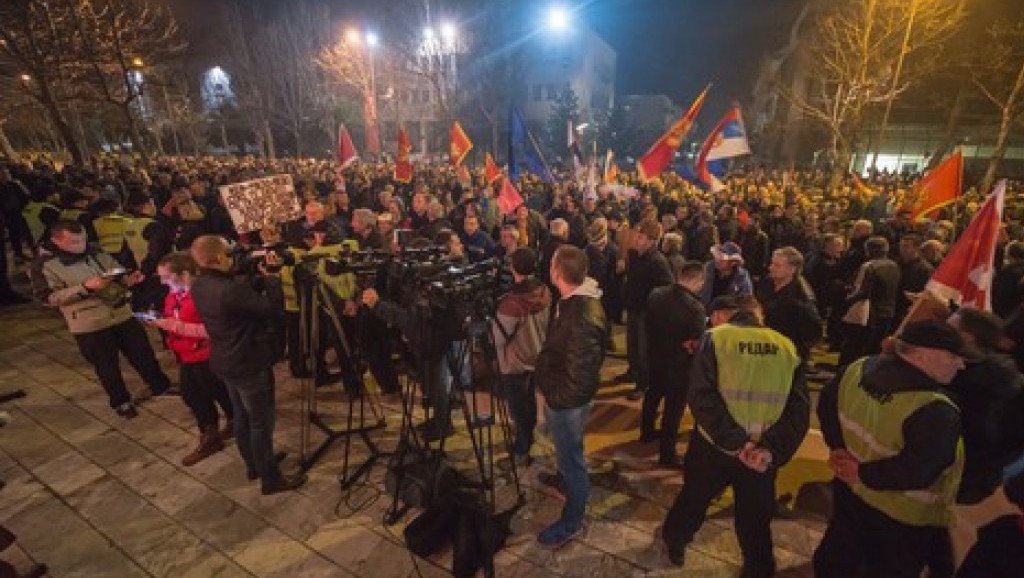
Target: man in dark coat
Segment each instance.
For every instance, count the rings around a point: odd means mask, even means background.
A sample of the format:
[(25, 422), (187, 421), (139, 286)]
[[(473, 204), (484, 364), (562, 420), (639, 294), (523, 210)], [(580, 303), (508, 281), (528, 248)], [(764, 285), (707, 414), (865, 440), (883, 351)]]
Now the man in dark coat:
[(783, 334), (793, 342), (802, 360), (807, 362), (812, 345), (821, 338), (822, 324), (816, 306), (813, 292), (801, 273), (804, 261), (802, 254), (793, 247), (783, 247), (773, 253), (768, 275), (759, 285), (756, 295), (763, 308), (765, 317), (765, 325)]

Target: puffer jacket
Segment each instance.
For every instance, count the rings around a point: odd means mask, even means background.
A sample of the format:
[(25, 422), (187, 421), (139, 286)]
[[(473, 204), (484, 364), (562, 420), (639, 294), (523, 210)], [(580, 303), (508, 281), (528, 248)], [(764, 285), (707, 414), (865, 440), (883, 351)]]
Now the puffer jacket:
[(170, 350), (174, 352), (180, 363), (187, 364), (201, 363), (209, 360), (211, 348), (208, 335), (200, 317), (194, 305), (191, 292), (187, 291), (169, 291), (165, 299), (163, 314), (165, 318), (175, 320), (174, 326), (165, 333), (165, 342)]
[(81, 254), (74, 254), (59, 250), (47, 241), (40, 245), (40, 256), (34, 261), (31, 272), (34, 297), (46, 306), (59, 308), (72, 334), (82, 334), (100, 331), (132, 319), (132, 311), (130, 305), (130, 292), (126, 286), (116, 280), (100, 291), (89, 291), (84, 285), (84, 281), (121, 266), (111, 256), (91, 247)]
[(551, 295), (546, 285), (537, 279), (532, 277), (512, 285), (510, 291), (503, 296), (499, 302), (492, 330), (500, 370), (503, 375), (517, 375), (534, 371), (537, 356), (543, 346), (548, 329), (550, 315)]
[(594, 280), (588, 277), (585, 282), (572, 293), (558, 302), (556, 315), (549, 328), (546, 340), (537, 360), (534, 379), (548, 406), (555, 410), (564, 410), (579, 407), (591, 401), (599, 386), (599, 374), (604, 355), (605, 333), (605, 315), (600, 302), (601, 292)]

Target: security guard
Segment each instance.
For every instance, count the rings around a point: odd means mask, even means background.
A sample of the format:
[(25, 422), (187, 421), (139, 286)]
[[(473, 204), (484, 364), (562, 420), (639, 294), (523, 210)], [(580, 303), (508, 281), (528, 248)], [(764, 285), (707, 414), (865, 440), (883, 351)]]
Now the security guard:
[(300, 332), (301, 328), (301, 314), (298, 292), (295, 281), (295, 268), (305, 254), (307, 249), (301, 247), (287, 247), (283, 256), (283, 264), (280, 271), (280, 278), (284, 300), (289, 368), (293, 378), (307, 378), (312, 375), (305, 366), (305, 362), (302, 357)]
[(125, 230), (129, 219), (118, 211), (118, 206), (114, 201), (107, 199), (99, 199), (92, 206), (97, 215), (93, 222), (98, 239), (98, 243), (101, 251), (114, 257), (123, 267), (134, 268), (130, 252), (126, 251)]
[(814, 556), (815, 575), (831, 577), (876, 576), (890, 578), (917, 578), (927, 563), (934, 563), (938, 557), (949, 559), (948, 527), (962, 472), (963, 456), (959, 410), (942, 390), (964, 366), (964, 358), (969, 355), (961, 336), (949, 325), (936, 319), (908, 323), (896, 340), (894, 353), (863, 358), (847, 366), (821, 393), (818, 409), (824, 440), (832, 451), (829, 462), (837, 478), (833, 482), (833, 516)]
[(31, 200), (24, 207), (22, 214), (31, 235), (33, 245), (37, 245), (48, 237), (48, 231), (60, 218), (61, 211), (54, 203), (56, 195), (51, 194), (49, 190), (33, 193)]
[(683, 565), (685, 547), (703, 524), (709, 504), (728, 486), (733, 486), (735, 498), (735, 526), (744, 562), (742, 578), (767, 577), (775, 573), (770, 526), (775, 506), (775, 482), (777, 470), (791, 459), (808, 431), (810, 410), (803, 365), (792, 342), (780, 333), (765, 327), (760, 306), (752, 297), (720, 297), (711, 304), (713, 329), (706, 332), (692, 366), (690, 377), (690, 403), (698, 434), (693, 436), (684, 457), (684, 484), (666, 518), (662, 531), (671, 561), (677, 565)]
[(156, 210), (151, 198), (140, 190), (129, 192), (125, 205), (126, 211), (124, 226), (125, 257), (133, 263), (132, 267), (142, 272), (146, 277), (133, 294), (133, 306), (137, 309), (146, 309), (152, 307), (162, 307), (165, 289), (156, 274), (156, 269), (159, 261), (173, 250), (173, 234), (167, 223), (168, 219), (162, 220), (155, 218)]

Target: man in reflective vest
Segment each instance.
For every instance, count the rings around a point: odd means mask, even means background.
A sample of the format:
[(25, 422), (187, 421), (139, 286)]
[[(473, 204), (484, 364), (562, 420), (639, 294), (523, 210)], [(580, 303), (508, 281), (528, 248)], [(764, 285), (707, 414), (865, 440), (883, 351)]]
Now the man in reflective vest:
[(692, 437), (683, 462), (684, 484), (665, 520), (662, 533), (671, 562), (683, 566), (685, 547), (703, 524), (709, 505), (728, 486), (732, 486), (735, 497), (735, 527), (743, 558), (742, 578), (768, 577), (774, 573), (770, 522), (775, 509), (775, 482), (777, 470), (792, 458), (809, 428), (810, 408), (803, 365), (792, 342), (780, 333), (764, 326), (760, 305), (751, 297), (726, 296), (714, 299), (711, 306), (713, 328), (704, 334), (690, 373), (690, 404), (697, 430)]
[(125, 230), (129, 219), (118, 211), (118, 206), (114, 201), (107, 199), (99, 199), (93, 205), (93, 209), (98, 216), (92, 222), (97, 234), (99, 247), (104, 252), (115, 258), (123, 267), (134, 268), (130, 254), (125, 249)]
[(61, 211), (53, 202), (55, 196), (44, 193), (33, 194), (32, 199), (24, 208), (22, 214), (31, 236), (32, 244), (36, 246), (48, 237), (49, 228), (59, 220)]
[(908, 323), (897, 338), (894, 353), (863, 358), (847, 366), (821, 393), (818, 409), (824, 440), (831, 450), (829, 463), (835, 474), (832, 518), (814, 557), (815, 575), (833, 577), (876, 576), (889, 578), (918, 577), (925, 566), (941, 557), (950, 560), (948, 528), (962, 470), (963, 456), (959, 410), (942, 390), (963, 367), (968, 352), (960, 335), (949, 325), (936, 319)]

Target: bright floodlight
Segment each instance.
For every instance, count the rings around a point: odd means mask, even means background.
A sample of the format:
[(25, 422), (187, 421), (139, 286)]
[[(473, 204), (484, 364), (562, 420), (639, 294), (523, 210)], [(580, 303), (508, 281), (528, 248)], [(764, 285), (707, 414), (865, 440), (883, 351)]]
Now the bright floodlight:
[(375, 47), (378, 45), (379, 41), (377, 34), (371, 31), (369, 31), (364, 34), (367, 44), (371, 47)]
[(456, 29), (454, 25), (449, 22), (445, 22), (447, 23), (442, 23), (440, 28), (441, 34), (444, 39), (449, 42), (454, 40), (456, 36)]
[(31, 81), (31, 76), (28, 74), (21, 74), (20, 76), (20, 80), (27, 83), (27, 82)]
[(434, 31), (432, 28), (428, 27), (426, 28), (425, 28), (423, 32), (424, 38), (428, 41), (433, 39), (434, 37)]
[(359, 31), (354, 29), (350, 29), (345, 32), (345, 38), (347, 42), (352, 44), (356, 44), (360, 43), (361, 39), (361, 35)]
[(560, 5), (556, 5), (549, 8), (547, 18), (547, 24), (550, 29), (557, 32), (565, 32), (569, 27), (570, 15), (568, 9), (564, 6)]

